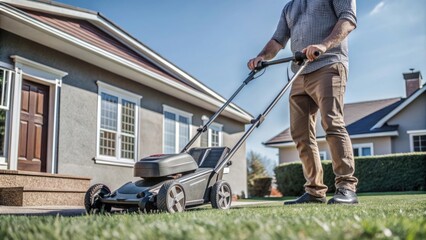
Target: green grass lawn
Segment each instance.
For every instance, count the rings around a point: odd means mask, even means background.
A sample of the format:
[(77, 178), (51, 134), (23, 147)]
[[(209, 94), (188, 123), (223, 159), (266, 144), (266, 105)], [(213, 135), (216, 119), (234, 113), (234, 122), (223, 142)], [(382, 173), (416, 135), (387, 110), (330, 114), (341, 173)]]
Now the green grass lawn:
[(242, 207), (226, 211), (214, 210), (207, 207), (200, 208), (177, 214), (120, 214), (70, 217), (34, 216), (30, 217), (20, 216), (0, 216), (0, 239), (75, 239), (79, 240), (88, 239), (167, 239), (373, 239), (426, 239), (426, 194), (365, 195), (360, 196), (361, 203), (355, 206), (341, 205), (316, 205), (282, 206), (282, 201), (273, 201), (266, 205)]

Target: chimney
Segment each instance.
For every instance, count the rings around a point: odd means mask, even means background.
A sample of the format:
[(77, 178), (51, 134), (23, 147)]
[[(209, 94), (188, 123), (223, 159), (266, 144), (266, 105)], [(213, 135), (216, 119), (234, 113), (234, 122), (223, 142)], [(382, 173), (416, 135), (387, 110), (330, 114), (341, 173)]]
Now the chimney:
[(422, 80), (422, 76), (420, 72), (421, 71), (414, 72), (414, 69), (409, 69), (413, 72), (409, 73), (403, 73), (403, 76), (405, 80), (406, 84), (406, 96), (407, 98), (410, 96), (419, 89), (421, 88)]

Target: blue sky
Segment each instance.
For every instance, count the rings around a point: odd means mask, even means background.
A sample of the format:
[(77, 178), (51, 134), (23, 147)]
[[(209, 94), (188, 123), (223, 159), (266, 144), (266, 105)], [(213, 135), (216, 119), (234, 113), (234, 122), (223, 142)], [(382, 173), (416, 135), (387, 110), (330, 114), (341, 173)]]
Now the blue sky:
[[(283, 7), (288, 0), (179, 0), (158, 0), (152, 1), (129, 0), (125, 1), (107, 0), (58, 0), (60, 2), (99, 12), (158, 53), (204, 83), (224, 97), (230, 96), (241, 83), (248, 73), (246, 63), (248, 59), (257, 55), (274, 31)], [(350, 69), (345, 102), (353, 102), (406, 96), (402, 74), (412, 68), (419, 70), (426, 76), (426, 0), (359, 0), (357, 4), (358, 27), (350, 36)], [(255, 116), (262, 112), (286, 81), (287, 65), (270, 67), (263, 76), (249, 84), (234, 102)], [(288, 95), (285, 95), (260, 128), (256, 130), (247, 142), (247, 149), (256, 151), (276, 162), (278, 150), (265, 148), (261, 143), (289, 127), (288, 102)], [(284, 49), (277, 57), (289, 56), (290, 52)]]

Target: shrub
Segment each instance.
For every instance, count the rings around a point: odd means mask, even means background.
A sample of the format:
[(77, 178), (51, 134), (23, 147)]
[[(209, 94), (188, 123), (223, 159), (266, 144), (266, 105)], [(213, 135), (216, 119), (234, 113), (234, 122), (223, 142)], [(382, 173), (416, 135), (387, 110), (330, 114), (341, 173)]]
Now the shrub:
[[(406, 153), (404, 154), (397, 154), (377, 156), (355, 158), (355, 175), (359, 180), (357, 192), (375, 192), (398, 191), (411, 191), (426, 190), (426, 153)], [(303, 185), (306, 182), (303, 175), (302, 166), (301, 162), (283, 164), (275, 168), (275, 172), (279, 191), (285, 195), (301, 195), (304, 191)], [(324, 173), (324, 183), (329, 187), (328, 192), (335, 192), (334, 179), (335, 177), (332, 168), (331, 161), (322, 161)]]
[(253, 185), (249, 189), (249, 193), (251, 197), (260, 197), (269, 196), (271, 193), (271, 188), (272, 178), (270, 177), (261, 177), (253, 179)]

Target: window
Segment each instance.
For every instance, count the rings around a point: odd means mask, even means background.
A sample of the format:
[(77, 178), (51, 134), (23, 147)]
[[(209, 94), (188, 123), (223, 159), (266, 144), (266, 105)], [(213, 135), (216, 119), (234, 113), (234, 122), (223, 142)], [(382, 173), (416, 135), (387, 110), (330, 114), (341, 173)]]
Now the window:
[[(213, 122), (210, 126), (207, 132), (203, 133), (201, 137), (201, 146), (204, 147), (215, 147), (222, 146), (222, 141), (223, 143), (222, 136), (222, 131), (223, 125), (216, 123)], [(204, 126), (207, 123), (209, 119), (205, 116), (202, 117), (203, 123)]]
[(407, 131), (407, 132), (410, 136), (410, 151), (413, 152), (425, 152), (426, 150), (426, 130), (414, 130), (412, 131)]
[(3, 161), (0, 161), (0, 162), (4, 162), (5, 160), (4, 159), (6, 155), (6, 138), (8, 122), (9, 108), (10, 89), (11, 83), (12, 78), (14, 74), (14, 72), (3, 68), (0, 68), (0, 158), (3, 158)]
[(209, 147), (217, 147), (222, 145), (222, 125), (216, 123), (212, 123), (209, 128), (208, 132), (209, 138), (208, 136), (209, 143)]
[(415, 152), (419, 152), (426, 151), (426, 135), (416, 135), (418, 136), (413, 136), (413, 151)]
[(191, 134), (190, 129), (191, 124), (192, 114), (183, 111), (164, 105), (163, 106), (164, 121), (163, 142), (163, 152), (167, 154), (178, 153), (182, 149), (183, 149), (188, 142)]
[(373, 148), (373, 143), (368, 143), (364, 144), (354, 144), (353, 147), (353, 153), (355, 157), (362, 156), (370, 156), (374, 155)]
[(3, 109), (8, 110), (9, 106), (10, 86), (11, 81), (13, 74), (13, 72), (12, 71), (1, 68), (0, 69), (0, 109)]
[(320, 158), (320, 160), (326, 160), (327, 158), (327, 153), (325, 151), (321, 151), (319, 152)]
[(99, 111), (98, 116), (99, 120), (98, 133), (97, 155), (96, 162), (99, 163), (123, 165), (133, 166), (137, 156), (137, 146), (138, 116), (138, 110), (140, 97), (128, 92), (98, 81), (99, 89)]

